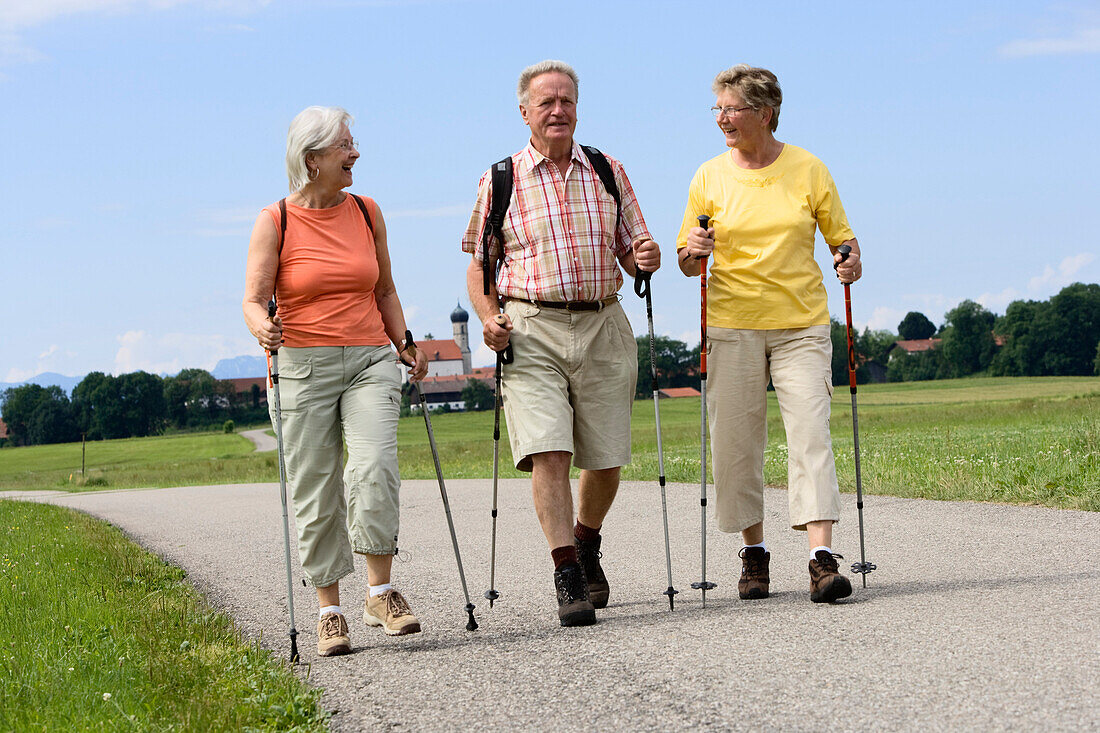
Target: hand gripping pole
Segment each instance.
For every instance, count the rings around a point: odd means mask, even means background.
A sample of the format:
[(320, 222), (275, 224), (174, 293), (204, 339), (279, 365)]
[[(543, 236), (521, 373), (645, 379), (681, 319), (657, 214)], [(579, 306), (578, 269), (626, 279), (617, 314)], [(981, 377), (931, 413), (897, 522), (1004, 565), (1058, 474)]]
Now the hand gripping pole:
[[(701, 414), (701, 476), (700, 495), (701, 517), (701, 580), (692, 583), (692, 588), (700, 590), (702, 595), (702, 604), (705, 608), (706, 592), (717, 587), (717, 583), (706, 581), (706, 518), (707, 496), (706, 492), (707, 474), (707, 403), (706, 399), (707, 371), (707, 265), (708, 257), (700, 257), (701, 315), (700, 370)], [(700, 227), (707, 231), (709, 225), (709, 215), (697, 216)]]
[[(851, 572), (862, 574), (862, 586), (866, 587), (866, 575), (876, 569), (876, 565), (866, 560), (865, 549), (864, 520), (863, 512), (864, 504), (862, 490), (857, 400), (856, 360), (851, 303), (850, 284), (844, 283), (848, 364), (852, 411), (857, 501), (861, 562), (851, 564)], [(852, 247), (847, 245), (840, 245), (837, 250), (842, 257), (841, 262), (847, 259)], [(834, 263), (835, 270), (840, 263)]]

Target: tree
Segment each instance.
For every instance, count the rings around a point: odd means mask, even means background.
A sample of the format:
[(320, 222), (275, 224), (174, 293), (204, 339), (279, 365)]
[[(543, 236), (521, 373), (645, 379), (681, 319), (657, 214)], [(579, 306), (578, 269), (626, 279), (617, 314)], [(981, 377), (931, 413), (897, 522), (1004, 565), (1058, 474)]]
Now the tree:
[(121, 375), (119, 379), (119, 397), (123, 406), (123, 419), (127, 437), (143, 437), (160, 432), (168, 418), (162, 380), (159, 376), (142, 371)]
[(9, 430), (9, 440), (15, 445), (27, 445), (74, 441), (79, 434), (70, 400), (59, 386), (44, 387), (34, 384), (26, 384), (3, 391), (0, 413)]
[(946, 325), (943, 332), (942, 350), (944, 357), (951, 367), (954, 376), (965, 376), (986, 370), (990, 366), (996, 349), (992, 331), (995, 320), (995, 316), (979, 304), (969, 300), (965, 300), (946, 314)]
[(1100, 285), (1075, 283), (1064, 288), (1047, 302), (1015, 301), (1009, 305), (1004, 316), (997, 321), (996, 330), (1005, 340), (1005, 345), (994, 358), (990, 371), (994, 375), (1088, 375), (1094, 372), (1095, 351), (1100, 340)]
[(494, 391), (482, 381), (477, 379), (468, 379), (466, 386), (461, 393), (461, 398), (464, 402), (466, 411), (479, 411), (493, 409), (495, 400)]
[(899, 337), (887, 330), (879, 330), (871, 331), (868, 326), (862, 333), (856, 333), (856, 349), (860, 355), (868, 360), (877, 362), (881, 364), (886, 364), (891, 350)]
[(936, 348), (921, 352), (910, 354), (900, 350), (891, 357), (887, 369), (887, 382), (920, 381), (950, 378), (952, 374), (951, 368), (944, 357), (942, 349)]
[[(689, 349), (684, 342), (664, 336), (657, 336), (654, 340), (654, 349), (658, 378), (658, 383), (661, 388), (672, 387), (682, 387), (692, 385), (698, 378), (699, 348)], [(648, 335), (636, 337), (638, 353), (638, 374), (636, 392), (636, 397), (645, 397), (653, 395), (652, 374)]]
[(125, 423), (124, 408), (119, 392), (118, 378), (99, 372), (91, 372), (74, 388), (73, 397), (80, 426), (90, 439), (106, 439), (126, 437), (127, 433)]
[(919, 312), (911, 311), (904, 318), (898, 326), (898, 334), (901, 340), (921, 340), (930, 338), (935, 334), (936, 329), (933, 323), (923, 314)]
[(225, 418), (233, 395), (231, 383), (216, 380), (208, 371), (195, 368), (183, 369), (175, 376), (163, 380), (163, 391), (166, 413), (170, 421), (179, 427), (220, 424)]

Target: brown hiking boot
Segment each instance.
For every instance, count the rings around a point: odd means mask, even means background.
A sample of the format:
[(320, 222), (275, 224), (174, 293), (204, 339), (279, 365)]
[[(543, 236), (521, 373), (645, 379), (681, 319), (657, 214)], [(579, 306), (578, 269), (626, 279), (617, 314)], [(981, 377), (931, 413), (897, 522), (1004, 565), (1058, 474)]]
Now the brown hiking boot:
[(386, 634), (396, 636), (421, 632), (420, 622), (412, 612), (410, 606), (400, 593), (392, 588), (376, 596), (368, 596), (365, 604), (364, 615), (364, 620), (368, 625), (376, 627), (381, 626)]
[(318, 656), (333, 656), (347, 654), (351, 651), (350, 639), (348, 633), (348, 628), (344, 615), (335, 613), (326, 613), (318, 621)]
[(596, 622), (595, 609), (589, 598), (588, 587), (583, 568), (579, 563), (565, 565), (554, 573), (554, 579), (559, 608), (558, 613), (561, 626), (568, 627), (590, 625)]
[(574, 544), (577, 550), (579, 561), (584, 569), (590, 601), (594, 608), (601, 609), (607, 606), (609, 598), (609, 584), (600, 563), (602, 556), (600, 548), (603, 536), (597, 536), (595, 540), (583, 541), (575, 537)]
[(745, 547), (738, 553), (743, 562), (743, 567), (738, 585), (739, 597), (743, 599), (763, 599), (769, 597), (769, 591), (770, 577), (769, 573), (770, 553), (759, 547)]
[(809, 564), (809, 570), (811, 581), (811, 601), (816, 603), (831, 602), (850, 596), (852, 589), (850, 581), (838, 572), (838, 566), (837, 559), (843, 559), (842, 555), (819, 550)]

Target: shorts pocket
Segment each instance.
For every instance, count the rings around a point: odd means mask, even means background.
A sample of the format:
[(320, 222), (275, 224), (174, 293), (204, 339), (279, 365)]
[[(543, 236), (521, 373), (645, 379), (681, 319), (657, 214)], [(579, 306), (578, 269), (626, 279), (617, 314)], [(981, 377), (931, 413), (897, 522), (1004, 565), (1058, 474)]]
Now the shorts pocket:
[(279, 361), (279, 385), (280, 408), (284, 411), (291, 411), (296, 410), (305, 403), (312, 370), (312, 361), (285, 362)]

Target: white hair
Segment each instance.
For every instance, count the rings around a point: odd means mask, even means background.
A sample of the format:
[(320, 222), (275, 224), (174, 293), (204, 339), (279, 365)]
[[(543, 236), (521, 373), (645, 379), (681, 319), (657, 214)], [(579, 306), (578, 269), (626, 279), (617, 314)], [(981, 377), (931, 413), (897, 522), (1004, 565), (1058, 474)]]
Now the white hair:
[(517, 97), (520, 104), (526, 106), (529, 101), (529, 92), (531, 81), (539, 75), (552, 72), (562, 73), (568, 76), (573, 82), (575, 92), (579, 98), (579, 81), (575, 70), (567, 63), (557, 60), (546, 60), (529, 66), (522, 71), (517, 86)]
[(341, 107), (332, 107), (310, 106), (300, 112), (291, 122), (287, 136), (286, 167), (291, 192), (299, 191), (310, 181), (306, 164), (307, 154), (321, 150), (335, 143), (340, 134), (342, 126), (351, 126), (354, 122), (353, 116)]

